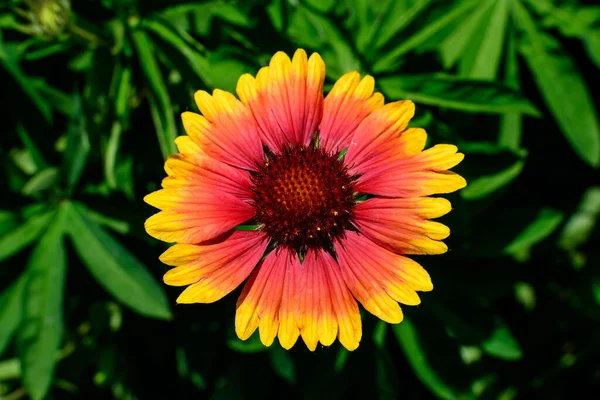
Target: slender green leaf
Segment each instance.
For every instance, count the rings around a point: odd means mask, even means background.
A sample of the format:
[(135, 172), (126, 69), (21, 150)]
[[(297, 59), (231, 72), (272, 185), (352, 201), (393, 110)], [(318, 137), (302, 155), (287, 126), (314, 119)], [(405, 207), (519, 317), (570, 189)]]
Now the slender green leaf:
[(520, 160), (507, 168), (492, 174), (481, 176), (473, 180), (470, 180), (468, 186), (461, 190), (461, 196), (467, 200), (477, 200), (486, 197), (496, 191), (507, 185), (520, 175), (526, 161)]
[(7, 381), (7, 380), (16, 379), (21, 377), (21, 368), (19, 360), (16, 358), (9, 359), (0, 361), (0, 382)]
[(476, 54), (469, 69), (469, 73), (464, 75), (473, 79), (486, 79), (490, 80), (496, 77), (500, 62), (505, 39), (504, 37), (508, 20), (509, 10), (511, 0), (499, 0), (491, 2), (493, 7), (489, 16), (484, 22), (484, 31), (481, 35), (481, 42), (477, 49)]
[(374, 64), (372, 68), (374, 73), (379, 73), (387, 71), (394, 66), (398, 59), (407, 53), (416, 48), (437, 33), (468, 13), (478, 4), (479, 0), (467, 0), (460, 2), (449, 12), (434, 22), (426, 25), (411, 36), (400, 41), (401, 44), (378, 59)]
[(162, 288), (148, 272), (146, 268), (138, 259), (87, 216), (84, 207), (74, 203), (69, 220), (69, 234), (79, 256), (99, 283), (110, 293), (124, 304), (140, 314), (150, 317), (162, 319), (171, 319), (167, 298)]
[(49, 167), (39, 172), (29, 179), (22, 188), (22, 194), (28, 196), (32, 196), (51, 188), (57, 186), (59, 179), (59, 172), (58, 168), (53, 167)]
[(212, 77), (213, 73), (211, 70), (210, 65), (207, 59), (200, 50), (202, 49), (195, 48), (190, 44), (191, 38), (186, 39), (182, 36), (182, 32), (178, 31), (162, 22), (154, 20), (144, 20), (141, 25), (145, 28), (159, 36), (163, 40), (170, 44), (185, 57), (190, 67), (204, 82), (208, 86), (214, 87), (214, 83)]
[(344, 348), (340, 346), (336, 359), (334, 368), (336, 372), (337, 373), (341, 373), (343, 370), (350, 356), (351, 352)]
[(596, 303), (600, 305), (600, 282), (592, 282), (592, 293), (596, 302)]
[(520, 93), (501, 84), (490, 82), (467, 80), (445, 75), (404, 75), (398, 76), (381, 78), (377, 81), (386, 95), (392, 98), (400, 98), (409, 99), (419, 103), (456, 109), (469, 112), (502, 113), (519, 112), (531, 115), (538, 115), (536, 108)]
[(12, 161), (24, 174), (28, 175), (32, 175), (38, 172), (38, 168), (33, 160), (29, 151), (22, 149), (14, 148), (10, 150), (9, 156)]
[(59, 348), (63, 331), (63, 302), (66, 273), (66, 258), (64, 242), (64, 232), (70, 205), (66, 203), (62, 203), (50, 226), (34, 250), (28, 262), (26, 283), (24, 288), (23, 319), (19, 329), (18, 342), (19, 356), (21, 363), (23, 383), (31, 398), (35, 400), (44, 398), (48, 391), (53, 378), (56, 361), (56, 354)]
[(296, 369), (294, 361), (289, 352), (279, 346), (274, 346), (269, 352), (270, 361), (274, 371), (277, 375), (281, 377), (287, 382), (292, 385), (296, 383)]
[(52, 118), (52, 112), (50, 104), (41, 96), (38, 90), (29, 77), (24, 74), (19, 65), (18, 51), (13, 44), (3, 43), (0, 35), (0, 64), (4, 67), (23, 90), (26, 95), (30, 98), (32, 102), (38, 109), (46, 121), (51, 122)]
[(401, 1), (391, 1), (393, 8), (384, 16), (385, 20), (381, 23), (381, 28), (373, 38), (375, 38), (374, 47), (376, 49), (380, 49), (388, 43), (392, 38), (398, 34), (408, 26), (430, 6), (435, 2), (432, 0), (418, 0), (406, 11)]
[(132, 69), (130, 65), (126, 65), (122, 68), (118, 85), (117, 93), (115, 97), (114, 107), (116, 116), (122, 123), (126, 123), (129, 115), (129, 99), (131, 95), (131, 89)]
[(587, 242), (591, 236), (600, 215), (600, 186), (595, 186), (587, 189), (578, 205), (577, 210), (565, 224), (560, 235), (558, 244), (562, 248), (569, 251), (573, 251), (583, 244)]
[(528, 311), (532, 311), (536, 306), (536, 295), (535, 288), (531, 284), (524, 282), (520, 281), (515, 283), (514, 289), (515, 297), (518, 302), (523, 305), (524, 309)]
[(377, 348), (383, 349), (385, 347), (386, 335), (387, 337), (388, 324), (383, 321), (378, 321), (373, 333), (373, 340)]
[(140, 60), (140, 65), (144, 73), (152, 92), (150, 99), (151, 110), (153, 118), (157, 131), (159, 143), (163, 157), (166, 159), (170, 154), (174, 154), (176, 150), (174, 141), (177, 135), (177, 130), (175, 122), (173, 110), (168, 91), (158, 64), (153, 51), (152, 44), (146, 33), (140, 29), (135, 29), (132, 33), (132, 38)]
[(267, 351), (269, 348), (263, 345), (260, 339), (258, 332), (254, 332), (247, 340), (243, 341), (237, 337), (230, 338), (227, 342), (229, 348), (235, 351), (242, 353), (255, 353)]
[(115, 97), (114, 106), (115, 113), (117, 118), (113, 123), (104, 155), (104, 171), (107, 184), (109, 188), (113, 190), (117, 188), (117, 174), (116, 170), (117, 166), (117, 157), (121, 142), (122, 132), (128, 124), (129, 114), (129, 100), (131, 89), (132, 69), (130, 65), (126, 65), (119, 69), (119, 73), (117, 93)]
[(381, 400), (394, 400), (399, 398), (398, 372), (395, 367), (389, 352), (380, 350), (377, 355), (376, 360), (376, 388), (377, 398)]
[(512, 254), (514, 255), (527, 250), (536, 244), (542, 241), (553, 233), (558, 227), (564, 219), (563, 213), (557, 210), (546, 208), (540, 209), (540, 211), (534, 221), (527, 226), (512, 242), (505, 247), (504, 252), (507, 254)]
[(19, 123), (16, 130), (35, 167), (35, 172), (41, 169), (47, 168), (48, 164), (44, 158), (38, 147), (35, 143), (31, 138), (28, 133), (23, 126)]
[[(514, 150), (520, 149), (523, 130), (522, 123), (523, 118), (521, 114), (506, 114), (501, 117), (498, 144), (502, 147)], [(505, 83), (510, 87), (517, 90), (519, 86), (519, 67), (517, 55), (516, 40), (514, 32), (508, 35), (507, 51), (505, 65)]]
[(28, 46), (28, 48), (24, 49), (23, 55), (23, 59), (30, 61), (37, 60), (65, 51), (69, 46), (69, 42), (62, 42), (40, 41), (37, 39), (33, 39), (37, 41), (38, 46)]
[(594, 167), (600, 166), (600, 128), (590, 93), (573, 60), (565, 51), (558, 40), (538, 29), (529, 13), (519, 1), (515, 0), (514, 5), (515, 15), (525, 39), (521, 44), (520, 48), (548, 106), (558, 123), (564, 135), (576, 152), (585, 162)]
[(132, 69), (130, 65), (126, 65), (119, 69), (119, 74), (117, 92), (114, 102), (114, 107), (116, 118), (112, 125), (111, 132), (106, 147), (104, 155), (104, 171), (107, 185), (111, 189), (117, 189), (117, 184), (116, 169), (118, 152), (121, 144), (121, 139), (122, 133), (129, 121), (129, 101), (131, 89)]
[(8, 234), (1, 237), (0, 240), (0, 261), (12, 256), (33, 242), (42, 232), (47, 226), (53, 216), (53, 212), (48, 212), (43, 214), (31, 216), (25, 223)]
[(67, 137), (67, 143), (64, 155), (63, 167), (66, 175), (66, 179), (67, 191), (71, 191), (78, 182), (85, 167), (89, 153), (91, 148), (82, 108), (82, 101), (80, 96), (76, 95), (73, 102), (73, 107), (69, 131)]
[(584, 37), (584, 41), (585, 47), (591, 60), (596, 64), (597, 68), (600, 68), (600, 29), (597, 29), (590, 32)]
[(508, 361), (514, 361), (522, 359), (522, 350), (518, 343), (508, 328), (504, 323), (499, 323), (493, 332), (491, 336), (482, 343), (482, 349), (487, 354), (500, 359)]
[(396, 337), (408, 361), (419, 380), (434, 394), (438, 397), (444, 399), (455, 399), (458, 397), (452, 388), (447, 385), (442, 380), (427, 360), (425, 351), (419, 339), (418, 333), (413, 324), (405, 318), (403, 322), (392, 327)]
[(454, 65), (465, 49), (470, 42), (472, 37), (483, 27), (485, 28), (484, 21), (486, 24), (491, 10), (492, 2), (488, 0), (483, 2), (461, 23), (457, 27), (440, 45), (440, 51), (445, 68), (449, 68)]
[(19, 225), (19, 221), (17, 215), (9, 211), (4, 210), (0, 210), (0, 241), (2, 237), (3, 238), (6, 233), (11, 232), (16, 229)]
[(299, 45), (311, 47), (315, 41), (323, 44), (325, 48), (321, 52), (323, 59), (327, 66), (326, 73), (329, 78), (336, 79), (341, 75), (348, 72), (362, 69), (361, 62), (339, 28), (328, 18), (313, 12), (304, 7), (299, 7), (293, 15), (289, 24), (288, 34), (296, 40)]
[(0, 330), (0, 356), (4, 352), (10, 341), (13, 335), (16, 331), (22, 319), (23, 305), (23, 291), (26, 281), (26, 275), (23, 274), (9, 287), (0, 294), (0, 327), (3, 327)]
[(107, 144), (104, 161), (104, 171), (107, 184), (110, 189), (116, 189), (117, 185), (116, 170), (116, 165), (117, 155), (121, 139), (123, 129), (120, 121), (114, 121), (112, 127), (109, 139)]
[(124, 221), (106, 216), (100, 213), (81, 205), (81, 209), (84, 209), (88, 218), (95, 223), (99, 225), (104, 226), (114, 231), (121, 234), (126, 234), (130, 232), (130, 227), (128, 223)]

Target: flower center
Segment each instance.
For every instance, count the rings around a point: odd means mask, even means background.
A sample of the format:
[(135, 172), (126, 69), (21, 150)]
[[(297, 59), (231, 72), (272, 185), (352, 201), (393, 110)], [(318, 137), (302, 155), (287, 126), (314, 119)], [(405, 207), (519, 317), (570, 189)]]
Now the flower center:
[(349, 175), (342, 162), (337, 157), (311, 145), (299, 147), (285, 148), (280, 154), (269, 154), (265, 163), (252, 177), (253, 205), (256, 210), (256, 220), (263, 230), (279, 245), (290, 247), (300, 252), (304, 252), (310, 248), (330, 248), (333, 239), (343, 236), (345, 229), (349, 228), (355, 202), (353, 192), (355, 178)]

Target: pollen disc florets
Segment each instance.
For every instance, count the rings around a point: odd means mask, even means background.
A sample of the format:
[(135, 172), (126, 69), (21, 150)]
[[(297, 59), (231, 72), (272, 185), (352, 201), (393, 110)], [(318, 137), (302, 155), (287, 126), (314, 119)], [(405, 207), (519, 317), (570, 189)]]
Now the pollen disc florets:
[(256, 209), (256, 219), (266, 233), (277, 243), (302, 252), (310, 248), (329, 248), (332, 240), (343, 236), (345, 229), (349, 228), (355, 202), (353, 194), (354, 178), (349, 175), (341, 160), (336, 155), (328, 154), (325, 150), (311, 146), (286, 147), (278, 154), (268, 154), (267, 159), (252, 178), (252, 190), (254, 194), (253, 205)]

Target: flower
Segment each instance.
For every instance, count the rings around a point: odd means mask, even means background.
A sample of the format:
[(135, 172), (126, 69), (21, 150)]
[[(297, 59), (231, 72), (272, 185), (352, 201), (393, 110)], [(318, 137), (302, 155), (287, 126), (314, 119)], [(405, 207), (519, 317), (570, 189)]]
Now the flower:
[(32, 23), (28, 28), (31, 33), (40, 37), (49, 39), (58, 37), (63, 33), (70, 23), (71, 17), (71, 5), (69, 0), (25, 0), (25, 4), (28, 6), (27, 10), (18, 9), (18, 12)]
[(246, 73), (237, 81), (238, 98), (217, 88), (212, 95), (200, 90), (194, 96), (202, 115), (184, 111), (182, 118), (187, 135), (176, 138), (179, 153), (169, 157), (164, 167), (168, 175), (162, 182), (163, 189), (145, 196), (146, 202), (162, 211), (146, 220), (145, 228), (152, 237), (174, 243), (159, 259), (172, 267), (163, 278), (167, 285), (187, 286), (176, 301), (180, 303), (213, 303), (246, 281), (236, 306), (235, 328), (238, 336), (245, 341), (258, 328), (262, 343), (269, 347), (277, 336), (283, 348), (290, 349), (301, 335), (308, 348), (314, 351), (318, 343), (329, 347), (337, 338), (349, 351), (358, 348), (362, 331), (357, 299), (365, 309), (388, 323), (400, 323), (404, 317), (399, 304), (415, 305), (421, 302), (416, 292), (433, 290), (429, 274), (406, 254), (442, 254), (448, 249), (442, 241), (450, 234), (446, 226), (430, 220), (450, 212), (450, 201), (428, 195), (453, 192), (467, 185), (464, 178), (448, 170), (464, 158), (454, 145), (437, 145), (425, 151), (426, 134), (423, 129), (406, 127), (416, 108), (410, 100), (384, 104), (383, 95), (374, 92), (374, 78), (351, 72), (341, 77), (324, 99), (325, 64), (316, 52), (309, 58), (304, 50), (296, 50), (292, 60), (281, 51), (254, 77)]

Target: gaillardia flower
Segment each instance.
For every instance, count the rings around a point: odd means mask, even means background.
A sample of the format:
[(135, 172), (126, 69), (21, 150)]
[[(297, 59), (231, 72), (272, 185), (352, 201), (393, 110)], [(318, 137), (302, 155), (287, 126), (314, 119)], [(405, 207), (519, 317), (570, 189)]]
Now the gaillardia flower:
[(162, 211), (146, 220), (145, 228), (152, 237), (174, 244), (159, 259), (174, 268), (165, 273), (165, 284), (187, 287), (177, 299), (178, 303), (213, 303), (246, 282), (236, 305), (235, 332), (244, 341), (258, 328), (262, 343), (269, 347), (277, 336), (283, 348), (291, 349), (300, 335), (311, 351), (320, 343), (329, 347), (337, 338), (349, 351), (358, 347), (362, 333), (358, 302), (369, 312), (389, 323), (400, 323), (404, 316), (398, 303), (416, 306), (420, 301), (416, 291), (430, 291), (433, 287), (428, 273), (407, 254), (443, 254), (448, 248), (440, 241), (450, 235), (447, 226), (429, 220), (446, 214), (452, 209), (447, 199), (426, 196), (456, 191), (466, 185), (464, 178), (448, 170), (464, 158), (454, 145), (437, 145), (425, 151), (426, 134), (423, 129), (406, 127), (416, 108), (410, 100), (384, 104), (383, 95), (374, 92), (374, 78), (351, 72), (339, 78), (325, 99), (322, 92), (326, 66), (319, 55), (297, 50), (292, 59), (279, 51), (256, 76), (242, 75), (236, 87), (239, 98), (218, 89), (211, 94), (199, 90), (194, 97), (202, 116), (188, 111), (181, 116), (187, 135), (175, 139), (180, 153), (169, 157), (164, 167), (169, 176), (162, 181), (162, 189), (146, 196), (145, 201)]

